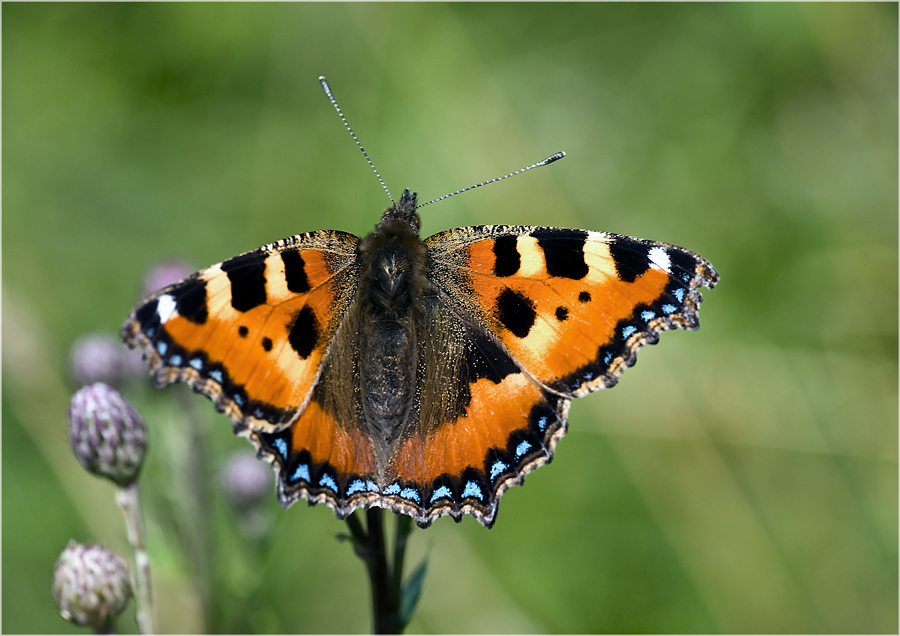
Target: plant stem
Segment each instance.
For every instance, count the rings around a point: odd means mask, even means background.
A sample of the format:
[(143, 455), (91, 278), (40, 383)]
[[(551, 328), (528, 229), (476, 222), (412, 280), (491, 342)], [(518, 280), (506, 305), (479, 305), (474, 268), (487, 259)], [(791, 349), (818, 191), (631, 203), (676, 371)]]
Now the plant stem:
[(398, 601), (398, 613), (401, 624), (401, 631), (404, 626), (402, 623), (403, 619), (402, 612), (403, 574), (404, 560), (408, 537), (412, 529), (412, 518), (406, 515), (396, 515), (396, 532), (393, 555), (394, 559), (393, 571), (395, 574), (394, 579), (395, 595)]
[(353, 536), (356, 553), (363, 559), (366, 564), (371, 584), (374, 634), (400, 634), (405, 626), (401, 614), (402, 585), (403, 567), (407, 538), (411, 529), (411, 518), (404, 515), (397, 515), (397, 533), (394, 544), (393, 562), (389, 562), (384, 529), (383, 512), (381, 508), (373, 507), (366, 511), (367, 527), (365, 531), (355, 513), (348, 517), (347, 522)]
[(136, 604), (138, 629), (143, 634), (155, 634), (157, 630), (151, 583), (150, 568), (150, 561), (146, 549), (146, 542), (142, 514), (140, 505), (138, 483), (134, 481), (131, 485), (118, 488), (116, 495), (116, 501), (124, 513), (128, 538), (132, 550), (134, 561), (134, 585)]

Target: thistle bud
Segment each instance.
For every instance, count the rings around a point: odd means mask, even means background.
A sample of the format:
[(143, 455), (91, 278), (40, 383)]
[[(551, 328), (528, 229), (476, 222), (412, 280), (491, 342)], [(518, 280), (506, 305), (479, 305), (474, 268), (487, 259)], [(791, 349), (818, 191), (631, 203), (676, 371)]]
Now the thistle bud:
[(271, 496), (274, 484), (274, 479), (272, 470), (265, 462), (261, 461), (251, 452), (241, 452), (233, 453), (224, 466), (221, 473), (221, 479), (224, 492), (231, 504), (238, 510), (253, 506), (259, 502)]
[(118, 616), (122, 613), (132, 592), (126, 567), (122, 560), (112, 552), (100, 546), (77, 544), (72, 540), (56, 562), (52, 590), (61, 614), (65, 619), (78, 625), (91, 626), (98, 630), (109, 632)]
[(169, 260), (160, 263), (148, 271), (144, 281), (144, 297), (154, 292), (180, 280), (190, 275), (195, 270), (182, 261), (176, 260)]
[(110, 384), (147, 377), (140, 352), (128, 349), (118, 340), (110, 335), (102, 333), (91, 333), (78, 338), (73, 344), (70, 351), (70, 362), (71, 374), (79, 387), (97, 382), (105, 382)]
[(220, 473), (224, 492), (235, 513), (239, 527), (248, 538), (261, 539), (269, 533), (272, 527), (273, 519), (270, 510), (264, 504), (271, 496), (274, 484), (274, 476), (269, 466), (255, 457), (252, 452), (238, 452), (231, 456)]
[(136, 480), (140, 472), (147, 444), (146, 431), (142, 417), (126, 399), (112, 387), (102, 383), (97, 383), (82, 388), (74, 394), (71, 400), (68, 415), (70, 443), (80, 464), (91, 473), (109, 478), (120, 486), (126, 486)]

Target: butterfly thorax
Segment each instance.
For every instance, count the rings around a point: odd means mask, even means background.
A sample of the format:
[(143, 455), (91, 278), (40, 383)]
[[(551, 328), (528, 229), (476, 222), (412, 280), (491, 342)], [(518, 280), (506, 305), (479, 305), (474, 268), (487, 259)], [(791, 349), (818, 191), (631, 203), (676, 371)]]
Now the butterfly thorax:
[(387, 445), (395, 441), (406, 428), (414, 412), (418, 345), (415, 327), (423, 312), (422, 301), (429, 286), (427, 275), (427, 249), (418, 236), (418, 218), (415, 212), (415, 194), (406, 190), (399, 203), (386, 210), (374, 232), (361, 241), (359, 248), (360, 269), (361, 273), (357, 300), (358, 306), (359, 378), (363, 416), (370, 429)]

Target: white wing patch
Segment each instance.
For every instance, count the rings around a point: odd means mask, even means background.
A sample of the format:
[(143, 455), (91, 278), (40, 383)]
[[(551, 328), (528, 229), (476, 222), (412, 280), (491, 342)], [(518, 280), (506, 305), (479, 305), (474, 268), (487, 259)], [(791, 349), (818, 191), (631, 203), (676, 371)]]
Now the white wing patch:
[(176, 311), (176, 303), (173, 297), (168, 294), (160, 296), (157, 300), (157, 312), (161, 324), (165, 324)]
[(665, 248), (659, 247), (652, 247), (648, 252), (648, 258), (652, 264), (651, 266), (664, 271), (669, 274), (671, 274), (671, 262), (668, 254)]

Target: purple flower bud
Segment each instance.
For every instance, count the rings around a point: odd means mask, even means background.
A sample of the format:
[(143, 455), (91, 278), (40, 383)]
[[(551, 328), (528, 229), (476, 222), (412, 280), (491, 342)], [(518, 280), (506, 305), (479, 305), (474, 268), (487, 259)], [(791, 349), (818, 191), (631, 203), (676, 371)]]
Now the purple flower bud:
[(139, 352), (127, 349), (119, 340), (110, 335), (102, 333), (93, 333), (81, 337), (73, 343), (70, 353), (70, 365), (73, 377), (79, 386), (100, 382), (112, 384), (127, 380), (143, 378), (147, 375)]
[(151, 269), (147, 274), (144, 281), (144, 297), (158, 290), (182, 279), (186, 277), (195, 271), (192, 267), (182, 261), (177, 260), (163, 261)]
[(79, 545), (72, 540), (56, 562), (52, 590), (61, 614), (65, 619), (78, 625), (89, 626), (109, 632), (115, 620), (122, 612), (132, 592), (127, 569), (122, 560), (112, 552), (102, 547), (91, 545)]
[(271, 496), (274, 484), (274, 477), (271, 467), (259, 459), (250, 451), (235, 452), (228, 460), (221, 471), (221, 479), (224, 491), (230, 503), (239, 510), (251, 507), (260, 501)]
[(121, 394), (111, 387), (101, 382), (82, 388), (72, 396), (68, 413), (70, 443), (80, 464), (91, 473), (109, 478), (120, 486), (125, 486), (135, 481), (140, 473), (147, 443), (145, 426), (141, 416)]

